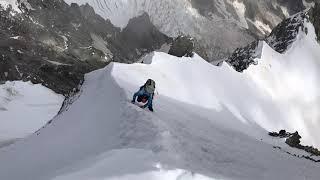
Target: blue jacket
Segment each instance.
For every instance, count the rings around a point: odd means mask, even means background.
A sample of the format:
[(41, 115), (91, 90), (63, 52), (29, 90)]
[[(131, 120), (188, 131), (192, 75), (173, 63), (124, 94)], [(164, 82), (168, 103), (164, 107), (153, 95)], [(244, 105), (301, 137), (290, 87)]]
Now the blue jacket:
[(143, 85), (142, 87), (140, 87), (139, 91), (135, 93), (134, 93), (132, 102), (136, 102), (135, 101), (138, 96), (144, 96), (148, 97), (148, 101), (147, 104), (146, 104), (142, 107), (144, 108), (148, 107), (151, 110), (153, 110), (152, 103), (153, 98), (153, 94), (151, 94), (146, 91), (145, 90)]

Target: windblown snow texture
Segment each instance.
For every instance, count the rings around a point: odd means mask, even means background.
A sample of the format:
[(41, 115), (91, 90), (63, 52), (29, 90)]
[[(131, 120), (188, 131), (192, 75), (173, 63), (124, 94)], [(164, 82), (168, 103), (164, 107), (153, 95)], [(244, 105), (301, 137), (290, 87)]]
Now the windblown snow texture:
[(12, 81), (14, 82), (8, 82), (0, 85), (0, 147), (2, 142), (7, 141), (7, 142), (16, 139), (23, 138), (33, 133), (39, 129), (43, 126), (57, 114), (61, 107), (64, 97), (55, 93), (39, 84), (35, 85), (30, 82)]

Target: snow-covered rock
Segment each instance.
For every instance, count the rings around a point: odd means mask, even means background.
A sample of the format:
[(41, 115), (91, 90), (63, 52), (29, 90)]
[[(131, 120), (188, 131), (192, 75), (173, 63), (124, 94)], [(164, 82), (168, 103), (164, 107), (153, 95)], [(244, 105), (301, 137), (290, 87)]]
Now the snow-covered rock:
[[(302, 33), (307, 34), (311, 31), (312, 35), (314, 35), (317, 40), (320, 32), (319, 27), (319, 21), (317, 20), (319, 16), (316, 12), (319, 12), (320, 8), (320, 4), (315, 4), (318, 5), (309, 10), (298, 13), (283, 21), (274, 28), (269, 36), (264, 39), (265, 42), (274, 50), (280, 53), (284, 53), (291, 48), (292, 44), (298, 39), (298, 35)], [(263, 40), (259, 40), (252, 43), (245, 47), (237, 48), (229, 58), (228, 58), (227, 62), (233, 66), (237, 71), (241, 72), (245, 70), (252, 64), (256, 64), (259, 63), (254, 60), (260, 57), (262, 52), (261, 43)]]
[[(282, 99), (284, 103), (281, 103), (283, 108), (295, 108), (299, 111), (288, 110), (296, 113), (286, 118), (293, 122), (296, 120), (301, 121), (291, 130), (299, 130), (305, 138), (306, 143), (312, 144), (319, 147), (320, 142), (316, 138), (312, 138), (315, 134), (314, 128), (319, 126), (318, 122), (319, 116), (317, 108), (319, 105), (319, 96), (318, 92), (320, 87), (317, 82), (319, 82), (319, 70), (320, 46), (317, 41), (317, 35), (314, 27), (307, 18), (300, 18), (297, 24), (291, 24), (284, 20), (284, 24), (290, 25), (292, 34), (283, 37), (278, 39), (272, 38), (274, 41), (263, 42), (263, 48), (255, 48), (258, 46), (248, 47), (236, 51), (234, 55), (235, 59), (229, 59), (229, 63), (238, 71), (243, 71), (251, 74), (258, 84), (263, 85), (262, 89), (271, 95), (271, 99)], [(314, 123), (310, 125), (301, 123), (306, 121)], [(274, 30), (276, 32), (282, 32), (286, 29)], [(302, 16), (298, 15), (289, 19), (295, 21), (294, 18)], [(253, 63), (258, 66), (248, 66)], [(288, 122), (291, 127), (293, 123)], [(272, 33), (270, 37), (274, 37)], [(268, 44), (272, 44), (271, 48)], [(284, 54), (275, 51), (277, 50)]]
[(308, 30), (308, 35), (301, 31), (297, 36), (296, 40), (287, 51), (283, 54), (278, 53), (275, 51), (265, 43), (262, 52), (262, 57), (257, 59), (258, 65), (250, 67), (246, 73), (251, 73), (252, 76), (265, 92), (265, 93), (270, 94), (270, 98), (276, 101), (283, 101), (283, 103), (279, 103), (281, 109), (284, 111), (290, 112), (286, 118), (288, 120), (287, 124), (294, 130), (298, 130), (305, 138), (301, 141), (305, 144), (315, 145), (319, 147), (320, 141), (316, 138), (317, 134), (315, 128), (319, 126), (319, 115), (318, 111), (319, 101), (319, 85), (320, 65), (319, 59), (320, 57), (320, 46), (317, 42), (314, 28), (311, 23), (306, 23), (305, 26)]

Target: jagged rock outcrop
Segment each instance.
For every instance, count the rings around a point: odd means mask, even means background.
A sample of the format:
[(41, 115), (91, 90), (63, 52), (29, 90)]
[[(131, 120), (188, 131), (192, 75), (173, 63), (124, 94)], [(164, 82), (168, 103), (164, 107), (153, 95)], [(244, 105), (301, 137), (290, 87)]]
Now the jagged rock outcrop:
[(243, 48), (237, 48), (235, 51), (227, 61), (228, 63), (234, 67), (237, 71), (241, 72), (246, 69), (252, 64), (256, 64), (258, 63), (254, 60), (257, 58), (261, 57), (261, 49), (263, 45), (262, 41), (255, 41)]
[(278, 132), (269, 132), (268, 134), (273, 137), (286, 138), (290, 137), (290, 136), (293, 134), (285, 131), (287, 130), (281, 130)]
[(185, 56), (188, 57), (192, 57), (193, 55), (194, 50), (195, 46), (194, 43), (194, 39), (188, 36), (178, 36), (173, 42), (168, 53), (169, 54), (174, 56), (181, 57)]
[(168, 54), (179, 57), (183, 57), (184, 56), (188, 57), (192, 57), (194, 52), (196, 53), (204, 59), (209, 59), (209, 57), (205, 49), (200, 42), (193, 38), (189, 36), (187, 36), (181, 35), (174, 39), (170, 46), (170, 48), (168, 52)]
[(171, 39), (157, 30), (153, 25), (147, 15), (143, 15), (132, 19), (126, 28), (121, 31), (121, 29), (113, 26), (110, 21), (104, 19), (95, 13), (94, 9), (87, 4), (80, 6), (76, 4), (69, 5), (60, 0), (29, 0), (20, 2), (19, 6), (20, 12), (16, 12), (10, 7), (0, 7), (0, 32), (1, 36), (0, 41), (0, 81), (17, 80), (31, 81), (34, 83), (41, 83), (51, 89), (58, 93), (66, 95), (77, 89), (78, 85), (83, 81), (84, 74), (107, 65), (110, 61), (114, 61), (128, 63), (132, 63), (145, 54), (161, 47), (162, 44), (169, 42)]
[(300, 141), (301, 137), (297, 131), (296, 132), (291, 135), (291, 136), (286, 139), (286, 144), (287, 144), (292, 147), (300, 148), (301, 144), (300, 146)]
[(316, 148), (315, 148), (312, 146), (305, 146), (300, 144), (301, 141), (299, 140), (303, 137), (300, 136), (298, 132), (294, 132), (296, 133), (293, 133), (290, 137), (286, 139), (286, 144), (290, 145), (289, 146), (304, 150), (305, 151), (309, 153), (314, 156), (320, 156), (320, 151)]
[[(279, 133), (275, 132), (269, 132), (268, 134), (273, 137), (286, 138), (286, 139), (285, 143), (289, 145), (291, 147), (300, 149), (311, 154), (311, 156), (320, 156), (320, 151), (312, 146), (306, 146), (299, 144), (301, 143), (300, 139), (302, 138), (297, 131), (293, 133), (288, 132), (285, 130), (280, 130)], [(307, 156), (302, 156), (305, 158), (316, 162), (320, 162), (318, 160), (314, 160), (314, 159)], [(280, 148), (280, 149), (282, 148), (278, 147), (276, 148)], [(291, 154), (290, 152), (289, 154)]]
[(305, 30), (304, 27), (304, 20), (308, 18), (307, 13), (303, 12), (299, 13), (292, 17), (281, 22), (276, 28), (272, 30), (271, 34), (265, 39), (266, 43), (276, 51), (280, 53), (284, 53), (288, 48), (295, 40), (299, 32), (299, 30)]
[(314, 25), (319, 40), (320, 34), (320, 22), (319, 17), (320, 7), (318, 3), (316, 3), (315, 7), (310, 9), (309, 11), (305, 11), (298, 13), (282, 22), (272, 30), (271, 34), (267, 37), (265, 39), (253, 42), (249, 45), (245, 47), (236, 49), (232, 55), (228, 58), (227, 62), (235, 68), (238, 72), (242, 72), (246, 69), (252, 64), (256, 64), (259, 63), (254, 60), (261, 55), (262, 48), (259, 48), (259, 42), (264, 41), (277, 52), (282, 53), (286, 52), (290, 47), (295, 40), (300, 30), (305, 31), (303, 32), (308, 33), (308, 29), (304, 27), (305, 21), (311, 21)]

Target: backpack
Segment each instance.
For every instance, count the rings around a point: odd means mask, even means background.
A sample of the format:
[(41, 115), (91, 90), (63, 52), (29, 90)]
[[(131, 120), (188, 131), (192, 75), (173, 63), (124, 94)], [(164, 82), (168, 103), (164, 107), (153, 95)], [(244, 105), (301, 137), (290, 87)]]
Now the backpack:
[(146, 83), (144, 84), (144, 88), (146, 92), (153, 95), (155, 90), (155, 81), (151, 79), (148, 79)]

